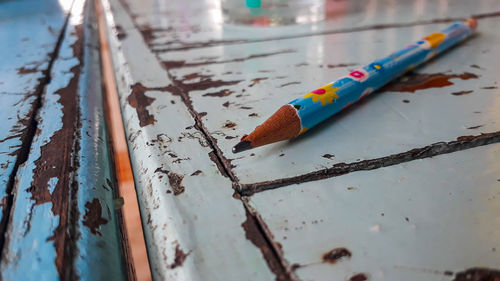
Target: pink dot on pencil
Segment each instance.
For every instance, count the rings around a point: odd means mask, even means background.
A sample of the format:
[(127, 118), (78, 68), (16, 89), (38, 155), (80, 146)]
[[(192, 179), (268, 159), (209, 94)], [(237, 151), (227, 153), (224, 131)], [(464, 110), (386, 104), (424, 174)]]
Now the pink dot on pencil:
[(327, 91), (323, 89), (318, 89), (313, 91), (312, 92), (312, 93), (317, 94), (323, 94)]

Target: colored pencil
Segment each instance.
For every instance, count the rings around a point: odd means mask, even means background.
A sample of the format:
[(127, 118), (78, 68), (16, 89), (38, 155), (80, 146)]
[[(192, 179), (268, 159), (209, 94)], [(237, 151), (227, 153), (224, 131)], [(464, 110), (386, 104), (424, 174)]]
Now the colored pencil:
[(305, 132), (321, 122), (375, 91), (394, 79), (411, 70), (465, 39), (476, 29), (477, 23), (476, 19), (471, 18), (464, 21), (455, 23), (441, 31), (430, 35), (388, 56), (352, 72), (345, 76), (316, 90), (310, 92), (300, 98), (294, 100), (278, 109), (273, 115), (248, 135), (244, 135), (239, 143), (233, 147), (233, 154), (260, 146), (293, 138)]

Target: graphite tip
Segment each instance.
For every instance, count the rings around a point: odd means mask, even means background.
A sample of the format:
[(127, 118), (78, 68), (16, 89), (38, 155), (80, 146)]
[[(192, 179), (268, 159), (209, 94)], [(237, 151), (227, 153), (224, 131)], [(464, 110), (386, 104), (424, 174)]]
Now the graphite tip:
[(232, 148), (232, 152), (235, 153), (237, 153), (251, 149), (252, 149), (251, 143), (248, 141), (241, 141)]

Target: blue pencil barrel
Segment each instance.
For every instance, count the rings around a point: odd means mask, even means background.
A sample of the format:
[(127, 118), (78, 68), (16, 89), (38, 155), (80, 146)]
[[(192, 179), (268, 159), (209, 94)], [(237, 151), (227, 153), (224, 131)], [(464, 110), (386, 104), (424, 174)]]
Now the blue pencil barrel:
[(472, 19), (465, 22), (457, 22), (439, 32), (431, 34), (416, 42), (384, 58), (377, 60), (372, 63), (352, 72), (348, 75), (341, 78), (320, 88), (308, 93), (301, 98), (296, 99), (289, 103), (295, 107), (301, 120), (302, 133), (368, 95), (408, 71), (423, 63), (468, 37), (474, 29), (476, 22)]

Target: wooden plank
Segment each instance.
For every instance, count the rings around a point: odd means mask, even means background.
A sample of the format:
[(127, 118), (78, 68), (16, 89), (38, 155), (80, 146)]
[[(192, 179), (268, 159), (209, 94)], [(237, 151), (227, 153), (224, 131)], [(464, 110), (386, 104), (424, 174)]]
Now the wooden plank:
[(39, 96), (47, 78), (46, 72), (48, 68), (60, 34), (64, 24), (67, 12), (66, 7), (61, 7), (56, 0), (42, 3), (38, 1), (12, 1), (0, 3), (0, 39), (3, 43), (0, 47), (0, 74), (0, 97), (2, 101), (3, 108), (0, 112), (0, 118), (2, 122), (0, 126), (0, 188), (1, 206), (0, 219), (1, 223), (0, 230), (3, 233), (11, 202), (11, 191), (17, 166), (25, 160), (27, 143), (35, 132), (32, 125)]
[(216, 153), (204, 134), (197, 126), (181, 95), (171, 83), (166, 73), (141, 38), (138, 30), (128, 30), (125, 37), (119, 35), (117, 26), (135, 26), (118, 1), (103, 1), (106, 15), (110, 48), (116, 73), (116, 77), (137, 192), (141, 209), (153, 278), (160, 280), (283, 280), (284, 273), (279, 271), (282, 264), (268, 256), (270, 251), (253, 221), (249, 219), (241, 201), (233, 196), (232, 180), (224, 176), (224, 170), (218, 164)]
[[(188, 93), (193, 106), (226, 158), (226, 167), (231, 168), (244, 188), (257, 189), (279, 186), (283, 181), (291, 183), (299, 176), (310, 173), (318, 177), (331, 173), (341, 173), (345, 163), (355, 163), (378, 158), (409, 151), (416, 148), (425, 148), (433, 143), (461, 140), (475, 140), (463, 136), (478, 136), (484, 133), (492, 133), (497, 142), (500, 128), (500, 114), (497, 108), (500, 91), (496, 74), (500, 69), (491, 56), (500, 51), (500, 37), (494, 28), (500, 21), (499, 17), (479, 19), (478, 35), (416, 71), (415, 75), (404, 78), (392, 86), (376, 94), (293, 141), (274, 144), (236, 155), (230, 150), (243, 135), (251, 131), (282, 105), (311, 90), (387, 54), (392, 50), (396, 50), (415, 40), (442, 28), (449, 24), (436, 24), (310, 37), (306, 40), (299, 38), (239, 45), (220, 46), (167, 53), (159, 55), (175, 83)], [(432, 79), (440, 80), (435, 86), (425, 86)], [(202, 57), (216, 57), (200, 63)]]
[[(248, 199), (252, 207), (257, 211), (273, 236), (277, 246), (301, 280), (354, 280), (349, 278), (363, 272), (370, 281), (381, 280), (452, 280), (454, 275), (474, 267), (483, 267), (498, 270), (500, 262), (500, 217), (500, 166), (498, 160), (500, 156), (500, 144), (493, 144), (485, 146), (370, 171), (361, 171), (333, 178), (290, 186), (255, 194)], [(336, 248), (335, 255), (323, 256)]]
[(102, 78), (105, 95), (104, 101), (105, 107), (105, 113), (111, 143), (111, 147), (115, 169), (118, 193), (122, 200), (123, 207), (120, 210), (122, 219), (123, 241), (127, 263), (128, 280), (147, 281), (153, 280), (146, 245), (138, 200), (125, 133), (121, 111), (111, 52), (108, 38), (106, 21), (101, 1), (95, 0), (99, 34), (99, 40), (101, 52)]
[[(37, 121), (37, 133), (34, 137), (28, 159), (19, 169), (16, 180), (14, 202), (6, 235), (6, 242), (1, 262), (2, 269), (1, 280), (90, 280), (125, 279), (121, 257), (119, 235), (113, 203), (113, 176), (107, 148), (107, 142), (102, 112), (101, 87), (98, 50), (94, 48), (96, 40), (95, 20), (84, 16), (84, 1), (74, 1), (62, 43), (51, 71), (51, 81), (46, 87)], [(92, 9), (87, 6), (87, 17)]]
[[(229, 8), (219, 1), (198, 1), (194, 2), (178, 1), (159, 2), (150, 0), (141, 2), (126, 0), (120, 0), (127, 6), (146, 37), (149, 45), (155, 52), (169, 52), (173, 50), (182, 50), (219, 45), (239, 44), (258, 41), (266, 41), (278, 38), (297, 38), (304, 37), (305, 41), (310, 35), (314, 35), (353, 31), (367, 29), (414, 25), (420, 23), (444, 22), (476, 15), (482, 15), (500, 12), (498, 5), (493, 1), (484, 0), (471, 2), (466, 0), (453, 1), (453, 3), (445, 1), (414, 1), (410, 0), (398, 1), (363, 1), (333, 0), (325, 1), (325, 14), (326, 20), (313, 24), (305, 24), (274, 27), (270, 28), (229, 24), (224, 24), (222, 10)], [(260, 21), (260, 25), (266, 24)]]

